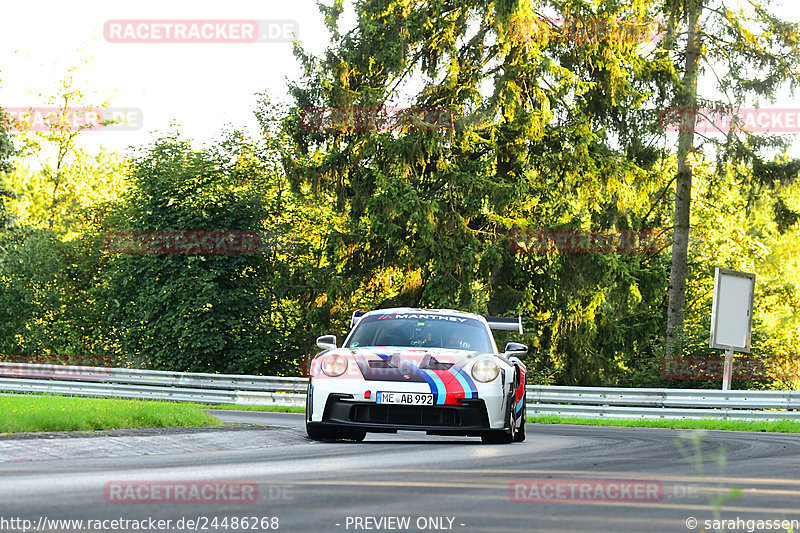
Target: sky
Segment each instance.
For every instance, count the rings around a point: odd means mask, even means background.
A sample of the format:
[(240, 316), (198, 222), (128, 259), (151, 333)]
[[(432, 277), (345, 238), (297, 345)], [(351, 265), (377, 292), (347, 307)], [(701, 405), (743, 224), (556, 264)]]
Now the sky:
[[(168, 131), (172, 123), (177, 123), (188, 137), (204, 142), (213, 139), (227, 124), (255, 133), (258, 125), (252, 113), (257, 101), (256, 93), (267, 92), (273, 99), (288, 101), (286, 79), (297, 79), (301, 73), (289, 40), (295, 34), (306, 49), (318, 54), (324, 51), (330, 37), (314, 0), (214, 0), (140, 0), (124, 3), (105, 0), (84, 0), (62, 1), (28, 0), (5, 4), (0, 22), (0, 105), (6, 108), (44, 105), (47, 95), (53, 94), (69, 67), (79, 66), (75, 76), (78, 85), (88, 86), (87, 102), (93, 104), (108, 102), (111, 107), (136, 110), (141, 114), (142, 124), (139, 130), (96, 130), (83, 133), (83, 144), (92, 151), (103, 145), (119, 151), (151, 142), (157, 133)], [(148, 43), (116, 42), (103, 32), (106, 22), (137, 19), (238, 19), (259, 21), (265, 34), (278, 40), (242, 43)], [(800, 3), (795, 0), (773, 2), (780, 17), (800, 22)], [(800, 95), (793, 98), (787, 94), (782, 95), (777, 105), (800, 108)], [(794, 144), (792, 155), (800, 157), (799, 141)], [(352, 21), (352, 9), (348, 9), (346, 19)]]
[(86, 99), (92, 103), (108, 102), (113, 108), (140, 109), (143, 121), (141, 130), (91, 131), (82, 134), (88, 145), (103, 144), (118, 149), (147, 142), (153, 138), (153, 131), (167, 131), (172, 122), (178, 121), (187, 136), (199, 139), (212, 139), (226, 124), (252, 129), (257, 126), (252, 114), (257, 100), (255, 93), (267, 92), (277, 98), (287, 98), (286, 78), (296, 79), (300, 72), (289, 42), (169, 44), (161, 43), (108, 43), (103, 34), (104, 22), (111, 20), (144, 19), (253, 19), (261, 21), (293, 21), (304, 47), (322, 53), (329, 37), (315, 2), (308, 0), (227, 0), (223, 1), (139, 0), (135, 2), (26, 0), (5, 5), (0, 21), (0, 101), (5, 108), (42, 105), (44, 95), (52, 94), (70, 66), (81, 65), (75, 77), (83, 80), (93, 93)]

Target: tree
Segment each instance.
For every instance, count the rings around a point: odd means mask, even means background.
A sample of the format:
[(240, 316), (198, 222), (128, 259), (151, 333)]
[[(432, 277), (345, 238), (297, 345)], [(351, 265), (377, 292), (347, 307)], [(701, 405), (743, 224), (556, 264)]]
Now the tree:
[(2, 123), (15, 130), (18, 149), (11, 155), (7, 135), (0, 129), (0, 274), (0, 355), (37, 362), (57, 362), (79, 364), (103, 364), (103, 349), (96, 344), (95, 328), (99, 321), (88, 292), (97, 278), (95, 255), (99, 253), (83, 235), (92, 225), (92, 218), (101, 211), (103, 203), (113, 203), (119, 196), (122, 161), (119, 155), (103, 150), (94, 157), (79, 147), (79, 137), (92, 123), (75, 126), (71, 121), (84, 105), (82, 91), (76, 88), (72, 78), (76, 69), (70, 69), (54, 94), (45, 104), (57, 107), (59, 111), (44, 117), (47, 131), (38, 131), (22, 117), (9, 117)]
[(51, 188), (45, 177), (29, 167), (27, 160), (16, 161), (16, 169), (2, 178), (0, 185), (10, 192), (5, 206), (13, 223), (7, 226), (0, 239), (0, 321), (3, 337), (0, 344), (3, 355), (26, 358), (32, 362), (55, 362), (96, 365), (107, 361), (100, 338), (102, 318), (90, 291), (96, 284), (102, 263), (99, 259), (103, 242), (98, 226), (114, 210), (121, 191), (122, 163), (116, 154), (101, 151), (95, 158), (85, 154), (77, 160), (82, 171), (69, 179), (73, 189), (66, 195), (53, 229), (48, 229)]
[[(773, 100), (777, 89), (785, 83), (793, 89), (800, 84), (800, 25), (781, 21), (760, 4), (751, 1), (745, 4), (750, 12), (732, 10), (723, 3), (706, 0), (669, 0), (664, 3), (664, 12), (667, 18), (667, 35), (665, 49), (672, 56), (677, 72), (683, 72), (682, 80), (675, 87), (674, 107), (679, 111), (677, 115), (682, 125), (678, 142), (678, 156), (666, 340), (667, 354), (679, 350), (678, 339), (683, 335), (686, 294), (686, 272), (693, 173), (692, 161), (702, 146), (695, 143), (695, 120), (706, 113), (698, 110), (701, 105), (705, 108), (735, 110), (748, 103), (757, 103), (762, 99)], [(703, 140), (717, 148), (717, 175), (724, 175), (728, 162), (736, 169), (739, 163), (757, 163), (763, 156), (764, 149), (785, 146), (785, 139), (757, 135), (734, 126), (720, 139), (704, 136)], [(698, 88), (698, 79), (705, 67), (713, 71), (714, 89), (723, 99), (702, 98)]]
[[(14, 148), (6, 130), (9, 124), (0, 106), (0, 176), (13, 170), (11, 162), (11, 158), (14, 153)], [(12, 222), (12, 218), (6, 206), (6, 200), (14, 197), (12, 191), (0, 185), (0, 230), (9, 227)]]
[[(89, 154), (80, 146), (80, 140), (87, 130), (115, 122), (109, 119), (100, 123), (90, 115), (108, 107), (108, 101), (96, 106), (88, 104), (86, 94), (88, 90), (76, 79), (78, 68), (69, 68), (59, 83), (57, 90), (42, 103), (44, 107), (31, 109), (32, 116), (17, 121), (19, 149), (18, 159), (26, 165), (18, 170), (25, 175), (25, 187), (39, 196), (46, 194), (46, 205), (40, 197), (35, 199), (38, 207), (44, 210), (46, 227), (51, 230), (68, 231), (70, 226), (77, 222), (73, 217), (79, 206), (88, 204), (98, 195), (109, 197), (119, 193), (119, 184), (116, 179), (121, 161), (116, 155), (102, 150), (96, 157)], [(98, 183), (86, 183), (85, 176), (92, 176), (98, 179)], [(46, 128), (37, 128), (36, 120), (41, 119)], [(107, 175), (103, 175), (102, 168), (107, 168)]]
[[(18, 158), (15, 170), (0, 179), (0, 184), (13, 193), (6, 205), (20, 225), (31, 228), (49, 229), (68, 238), (74, 238), (85, 231), (91, 224), (87, 218), (90, 208), (118, 201), (125, 186), (123, 180), (125, 161), (120, 154), (108, 151), (101, 147), (97, 154), (92, 155), (83, 150), (75, 150), (68, 165), (62, 166), (58, 199), (55, 209), (52, 202), (53, 184), (51, 179), (53, 167), (48, 159), (36, 161), (39, 157), (47, 157), (43, 152)], [(44, 165), (44, 171), (41, 170), (40, 164)]]
[[(6, 130), (7, 124), (5, 120), (0, 120), (0, 174), (10, 172), (13, 168), (11, 164), (11, 158), (14, 153), (14, 148)], [(3, 117), (3, 112), (1, 107), (0, 110), (0, 117)]]
[(1, 106), (0, 109), (0, 176), (4, 173), (10, 172), (13, 168), (11, 164), (11, 158), (15, 151), (13, 144), (10, 139), (7, 132), (8, 129), (11, 125), (5, 115)]
[[(177, 253), (109, 254), (104, 257), (103, 280), (93, 295), (104, 304), (109, 349), (114, 356), (125, 357), (130, 364), (181, 371), (243, 373), (283, 373), (290, 369), (298, 370), (297, 362), (302, 354), (291, 354), (291, 343), (283, 339), (276, 343), (272, 320), (281, 313), (282, 302), (275, 267), (274, 233), (262, 225), (269, 222), (268, 189), (271, 177), (256, 148), (234, 132), (207, 149), (194, 150), (177, 134), (159, 140), (139, 154), (131, 164), (129, 176), (131, 189), (126, 193), (123, 210), (105, 220), (104, 231), (258, 231), (264, 240), (256, 253), (227, 254)], [(294, 323), (279, 322), (277, 335), (290, 336)]]
[[(800, 345), (800, 277), (793, 265), (800, 256), (800, 217), (786, 216), (784, 209), (796, 214), (800, 212), (800, 184), (797, 167), (785, 159), (778, 159), (770, 166), (784, 168), (794, 166), (794, 173), (787, 175), (773, 175), (776, 181), (758, 192), (742, 186), (740, 175), (751, 174), (751, 183), (758, 182), (757, 171), (743, 163), (738, 170), (729, 166), (721, 177), (710, 161), (695, 165), (691, 222), (693, 236), (689, 251), (689, 275), (687, 279), (687, 297), (685, 336), (682, 356), (722, 359), (722, 351), (708, 347), (715, 266), (756, 273), (751, 352), (743, 356), (759, 363), (750, 365), (756, 370), (755, 380), (735, 381), (732, 387), (741, 389), (780, 388), (788, 391), (797, 389), (798, 367), (797, 349)], [(652, 371), (645, 381), (625, 384), (658, 387), (700, 387), (719, 388), (721, 376), (705, 381), (660, 381)], [(757, 193), (758, 199), (751, 203), (750, 196)], [(787, 218), (794, 218), (793, 222), (787, 224)]]
[[(348, 221), (330, 237), (327, 259), (336, 268), (325, 299), (332, 312), (347, 313), (347, 294), (361, 294), (366, 306), (411, 305), (452, 307), (495, 314), (523, 312), (532, 327), (539, 360), (550, 360), (566, 380), (594, 382), (615, 374), (622, 352), (631, 348), (617, 341), (628, 338), (634, 347), (648, 344), (660, 315), (651, 300), (660, 298), (660, 255), (605, 258), (569, 256), (521, 257), (510, 253), (509, 231), (555, 227), (579, 229), (656, 228), (663, 208), (651, 204), (658, 199), (658, 154), (646, 146), (620, 146), (620, 139), (639, 138), (628, 131), (632, 119), (644, 120), (648, 86), (636, 79), (660, 76), (670, 66), (634, 42), (595, 35), (586, 39), (563, 38), (543, 39), (523, 33), (528, 21), (545, 21), (534, 2), (480, 2), (453, 0), (442, 3), (415, 5), (397, 1), (373, 0), (356, 4), (358, 26), (343, 36), (337, 28), (341, 2), (322, 9), (335, 40), (321, 59), (297, 50), (306, 74), (290, 89), (296, 108), (283, 124), (293, 143), (285, 158), (286, 173), (296, 190), (310, 190), (329, 200)], [(616, 19), (648, 20), (648, 2), (635, 2), (627, 6), (605, 5), (596, 12), (580, 2), (547, 4), (560, 16), (579, 25), (587, 20), (613, 26)], [(364, 127), (377, 119), (368, 111), (396, 106), (409, 100), (413, 109), (398, 128)], [(320, 108), (331, 109), (345, 121), (316, 127), (308, 113)], [(435, 111), (451, 113), (452, 123), (442, 124)], [(601, 338), (614, 339), (598, 349), (585, 350)]]

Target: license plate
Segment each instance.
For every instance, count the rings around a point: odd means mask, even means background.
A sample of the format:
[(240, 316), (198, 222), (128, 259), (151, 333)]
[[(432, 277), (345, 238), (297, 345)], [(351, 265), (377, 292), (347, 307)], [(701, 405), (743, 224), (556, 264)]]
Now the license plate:
[(388, 392), (377, 392), (376, 403), (381, 404), (423, 405), (434, 405), (433, 398), (433, 394), (427, 393), (410, 393)]

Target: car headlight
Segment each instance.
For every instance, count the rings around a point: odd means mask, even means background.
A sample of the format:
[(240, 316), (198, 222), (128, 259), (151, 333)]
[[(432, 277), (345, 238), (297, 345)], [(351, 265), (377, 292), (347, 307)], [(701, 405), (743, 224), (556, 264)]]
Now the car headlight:
[(330, 377), (336, 377), (342, 375), (347, 369), (348, 364), (346, 357), (338, 354), (333, 354), (326, 356), (322, 363), (322, 370), (324, 374)]
[(492, 381), (498, 377), (500, 369), (496, 363), (490, 359), (483, 359), (476, 362), (473, 366), (471, 371), (473, 378), (480, 382), (486, 383)]

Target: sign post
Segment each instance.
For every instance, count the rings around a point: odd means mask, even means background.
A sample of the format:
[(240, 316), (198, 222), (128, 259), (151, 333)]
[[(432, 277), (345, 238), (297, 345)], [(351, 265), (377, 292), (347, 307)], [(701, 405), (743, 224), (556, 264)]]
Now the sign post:
[(732, 373), (733, 349), (728, 349), (726, 352), (723, 370), (723, 379), (722, 390), (729, 390)]
[(715, 271), (715, 278), (709, 347), (726, 350), (723, 372), (722, 390), (729, 390), (732, 372), (733, 355), (734, 351), (749, 353), (750, 348), (755, 280), (755, 274), (736, 271), (717, 267)]

